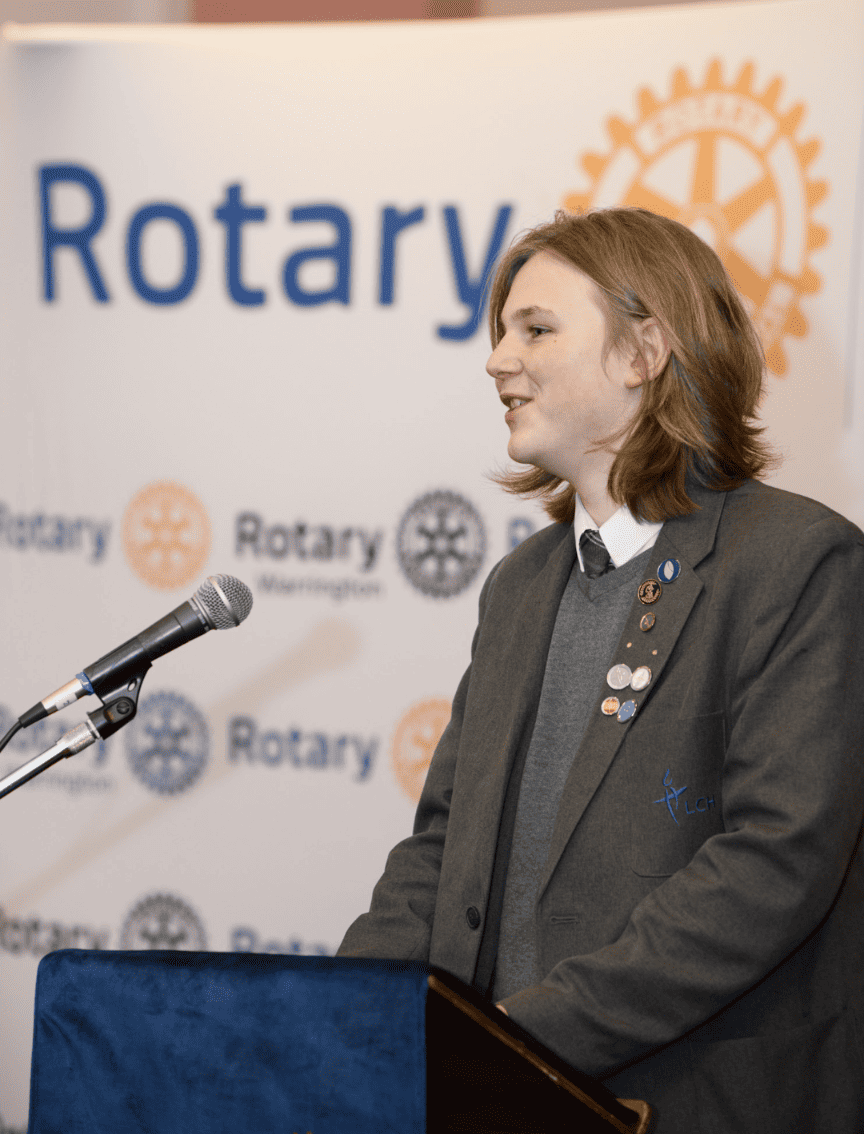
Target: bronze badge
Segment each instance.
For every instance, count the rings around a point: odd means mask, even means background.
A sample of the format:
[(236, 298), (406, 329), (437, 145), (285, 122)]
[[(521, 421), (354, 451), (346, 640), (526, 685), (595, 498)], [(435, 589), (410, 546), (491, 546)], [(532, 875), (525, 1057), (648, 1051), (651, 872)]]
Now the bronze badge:
[(642, 616), (639, 626), (641, 631), (648, 631), (652, 629), (656, 621), (656, 616), (653, 612), (649, 612)]
[(643, 582), (638, 589), (638, 597), (642, 603), (648, 605), (652, 604), (658, 600), (662, 593), (662, 587), (660, 583), (652, 578)]
[(614, 715), (618, 712), (620, 705), (619, 699), (616, 697), (609, 697), (604, 700), (601, 707), (603, 713), (608, 716)]

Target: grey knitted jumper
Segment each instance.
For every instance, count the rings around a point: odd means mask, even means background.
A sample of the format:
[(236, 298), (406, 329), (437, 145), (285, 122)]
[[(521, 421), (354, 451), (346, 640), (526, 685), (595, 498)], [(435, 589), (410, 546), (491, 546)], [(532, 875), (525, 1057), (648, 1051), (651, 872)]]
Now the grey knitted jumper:
[(591, 713), (602, 691), (613, 693), (606, 685), (606, 674), (612, 665), (627, 659), (611, 656), (619, 640), (639, 583), (647, 576), (652, 548), (595, 580), (588, 580), (576, 560), (559, 607), (547, 659), (538, 711), (521, 782), (502, 908), (493, 998), (499, 1000), (540, 982), (546, 974), (539, 972), (536, 947), (536, 911), (538, 891), (564, 786)]

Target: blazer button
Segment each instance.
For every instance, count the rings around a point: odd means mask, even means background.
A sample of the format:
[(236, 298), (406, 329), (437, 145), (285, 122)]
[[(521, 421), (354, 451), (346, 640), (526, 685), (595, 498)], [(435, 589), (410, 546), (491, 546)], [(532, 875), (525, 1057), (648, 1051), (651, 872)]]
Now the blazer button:
[(472, 906), (466, 910), (466, 919), (469, 926), (473, 931), (478, 928), (481, 922), (481, 917), (480, 913), (476, 907)]

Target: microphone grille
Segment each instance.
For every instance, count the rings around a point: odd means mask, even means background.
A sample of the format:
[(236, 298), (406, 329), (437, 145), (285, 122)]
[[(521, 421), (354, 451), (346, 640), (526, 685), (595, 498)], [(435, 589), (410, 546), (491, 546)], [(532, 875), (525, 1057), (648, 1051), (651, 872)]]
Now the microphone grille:
[(207, 578), (197, 590), (194, 597), (203, 609), (205, 616), (215, 630), (237, 626), (249, 615), (253, 602), (253, 595), (248, 586), (235, 577), (225, 574), (218, 574)]

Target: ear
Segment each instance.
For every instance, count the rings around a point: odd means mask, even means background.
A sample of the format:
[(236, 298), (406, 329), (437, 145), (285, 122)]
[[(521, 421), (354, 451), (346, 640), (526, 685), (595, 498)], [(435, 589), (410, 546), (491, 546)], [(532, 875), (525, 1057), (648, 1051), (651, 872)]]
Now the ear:
[(668, 362), (671, 352), (665, 333), (655, 318), (650, 317), (638, 323), (634, 330), (639, 347), (639, 352), (633, 361), (633, 371), (632, 382), (628, 381), (628, 387), (637, 387), (647, 381), (651, 381), (662, 372)]

